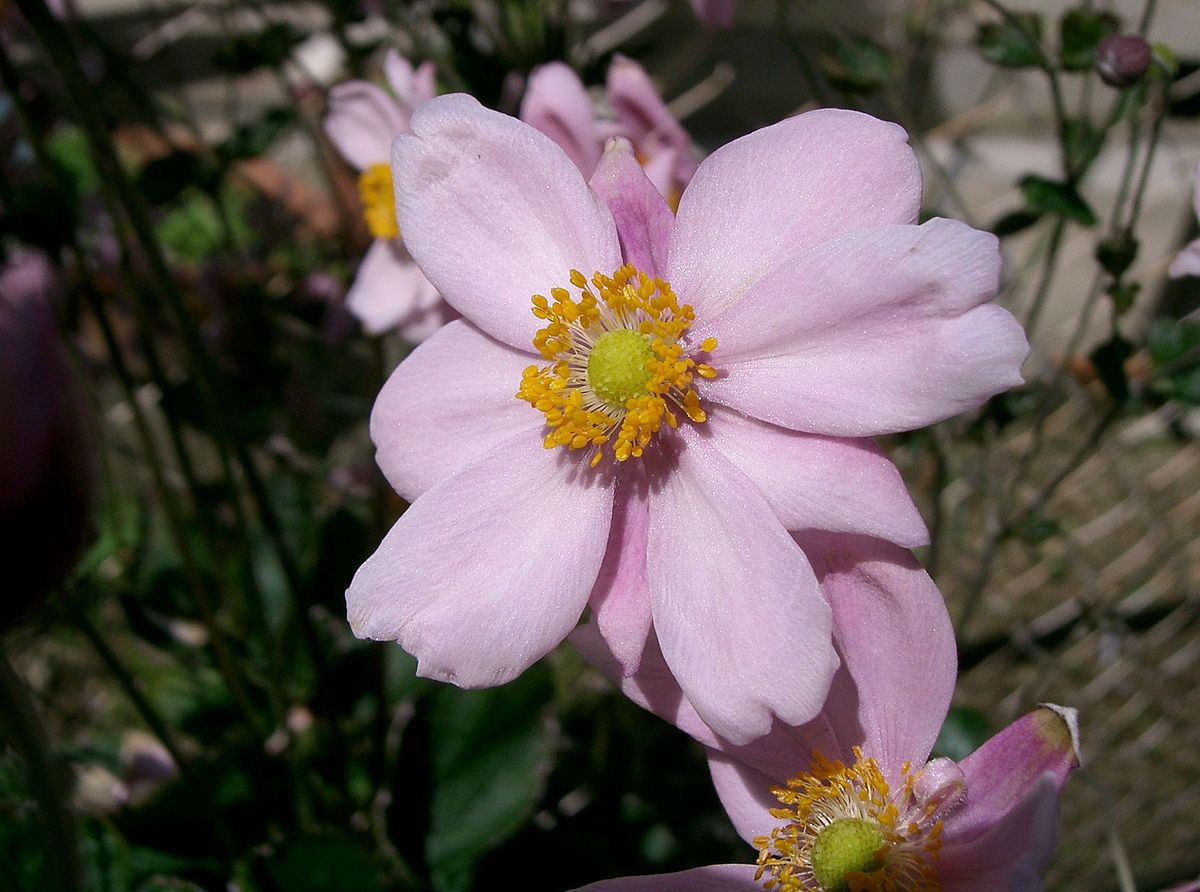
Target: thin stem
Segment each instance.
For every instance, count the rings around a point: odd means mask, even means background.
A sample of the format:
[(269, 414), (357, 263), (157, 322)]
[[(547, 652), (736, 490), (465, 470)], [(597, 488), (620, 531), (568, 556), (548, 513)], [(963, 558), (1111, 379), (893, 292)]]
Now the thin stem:
[(0, 732), (24, 763), (28, 775), (30, 792), (38, 805), (38, 814), (47, 842), (44, 850), (43, 875), (53, 879), (51, 888), (65, 892), (82, 888), (79, 842), (76, 822), (68, 806), (68, 789), (63, 770), (53, 757), (53, 750), (25, 684), (12, 667), (0, 641)]
[(1043, 269), (1043, 273), (1037, 290), (1024, 319), (1024, 326), (1028, 339), (1033, 340), (1033, 334), (1050, 292), (1057, 266), (1057, 260), (1066, 226), (1065, 218), (1059, 217), (1054, 221)]

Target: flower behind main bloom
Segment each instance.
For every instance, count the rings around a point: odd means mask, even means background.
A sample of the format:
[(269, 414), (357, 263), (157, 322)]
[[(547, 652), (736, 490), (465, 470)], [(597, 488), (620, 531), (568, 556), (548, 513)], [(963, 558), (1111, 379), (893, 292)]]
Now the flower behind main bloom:
[[(803, 723), (819, 710), (837, 663), (830, 640), (830, 615), (806, 555), (786, 531), (816, 529), (866, 534), (914, 547), (927, 536), (896, 469), (866, 437), (928, 425), (1016, 383), (1028, 345), (1016, 321), (993, 303), (999, 264), (995, 237), (945, 219), (914, 226), (920, 199), (919, 169), (901, 128), (855, 112), (821, 109), (737, 139), (702, 162), (674, 216), (623, 140), (611, 143), (589, 185), (561, 149), (535, 129), (459, 95), (432, 100), (414, 114), (411, 135), (396, 140), (393, 157), (398, 217), (414, 259), (463, 318), (443, 328), (402, 363), (381, 392), (370, 421), (378, 462), (395, 489), (413, 503), (350, 584), (347, 614), (357, 635), (398, 641), (418, 658), (420, 673), (470, 687), (509, 681), (566, 637), (588, 606), (628, 673), (635, 671), (653, 626), (668, 663), (703, 719), (726, 738), (745, 741), (767, 732), (774, 718)], [(778, 668), (790, 666), (789, 685), (777, 684)]]
[(949, 617), (939, 592), (911, 555), (896, 546), (866, 537), (807, 533), (802, 537), (834, 612), (834, 637), (842, 662), (822, 711), (801, 727), (777, 723), (768, 734), (742, 747), (721, 739), (704, 724), (652, 645), (637, 674), (627, 677), (594, 626), (585, 625), (571, 635), (576, 646), (632, 699), (682, 728), (706, 746), (717, 792), (740, 835), (758, 851), (757, 864), (711, 866), (675, 874), (603, 881), (587, 887), (588, 892), (668, 892), (672, 890), (780, 890), (794, 892), (1035, 892), (1052, 852), (1059, 791), (1079, 760), (1074, 710), (1045, 705), (1011, 724), (960, 763), (928, 756), (948, 709), (956, 673), (956, 651)]

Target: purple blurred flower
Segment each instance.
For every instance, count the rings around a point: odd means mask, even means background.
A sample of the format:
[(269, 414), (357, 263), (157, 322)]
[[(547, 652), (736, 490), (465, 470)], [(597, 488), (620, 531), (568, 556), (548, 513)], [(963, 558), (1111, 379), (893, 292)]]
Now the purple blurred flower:
[(732, 25), (737, 4), (737, 0), (691, 0), (693, 6), (698, 17), (707, 24), (716, 27), (727, 28)]
[(416, 68), (392, 49), (385, 58), (384, 69), (392, 94), (368, 81), (350, 81), (334, 87), (329, 93), (329, 107), (324, 123), (326, 133), (347, 161), (360, 172), (359, 186), (366, 220), (374, 240), (359, 268), (345, 303), (370, 334), (379, 334), (394, 328), (407, 340), (419, 343), (455, 316), (409, 255), (396, 222), (392, 180), (389, 163), (393, 138), (408, 131), (412, 111), (435, 95), (435, 69), (429, 61)]
[(5, 597), (0, 600), (0, 626), (37, 606), (68, 571), (85, 537), (91, 474), (84, 428), (53, 315), (53, 296), (62, 286), (45, 255), (24, 249), (13, 252), (0, 272), (0, 457), (0, 541), (5, 542)]
[(1097, 46), (1095, 56), (1095, 67), (1100, 77), (1106, 84), (1118, 88), (1124, 88), (1136, 83), (1149, 68), (1152, 60), (1151, 46), (1139, 35), (1109, 35), (1101, 40)]
[[(1169, 268), (1168, 275), (1173, 278), (1180, 278), (1186, 276), (1200, 276), (1200, 239), (1196, 239), (1185, 246), (1174, 259)], [(1193, 177), (1193, 207), (1195, 215), (1200, 219), (1200, 164), (1198, 164)]]
[[(822, 711), (801, 727), (777, 722), (769, 734), (739, 747), (708, 729), (678, 685), (652, 639), (638, 673), (627, 678), (595, 625), (582, 626), (570, 638), (585, 656), (637, 703), (679, 726), (707, 747), (711, 774), (722, 802), (740, 835), (759, 851), (758, 865), (718, 865), (665, 876), (616, 879), (587, 886), (591, 892), (632, 892), (636, 890), (830, 890), (941, 890), (945, 892), (1033, 892), (1052, 854), (1059, 791), (1079, 760), (1074, 710), (1045, 705), (1007, 727), (960, 763), (929, 756), (949, 706), (957, 668), (952, 628), (940, 592), (910, 554), (899, 547), (863, 537), (806, 533), (803, 540), (834, 613), (834, 638), (841, 662)], [(793, 684), (787, 663), (780, 664), (773, 676), (775, 685)]]

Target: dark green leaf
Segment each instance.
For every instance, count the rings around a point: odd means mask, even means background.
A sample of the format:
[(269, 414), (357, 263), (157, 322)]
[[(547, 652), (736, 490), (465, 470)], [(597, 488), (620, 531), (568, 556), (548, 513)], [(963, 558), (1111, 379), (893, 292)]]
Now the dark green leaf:
[(305, 39), (304, 34), (289, 22), (275, 22), (256, 34), (237, 37), (214, 54), (213, 62), (217, 67), (234, 73), (243, 74), (264, 66), (277, 67), (286, 61), (295, 47)]
[(1119, 281), (1113, 283), (1108, 287), (1107, 292), (1113, 302), (1114, 312), (1118, 315), (1122, 315), (1128, 312), (1133, 306), (1137, 296), (1141, 289), (1141, 285), (1136, 282)]
[(1159, 319), (1151, 327), (1148, 337), (1148, 347), (1155, 368), (1161, 375), (1155, 386), (1155, 390), (1167, 399), (1172, 399), (1191, 406), (1200, 405), (1200, 322), (1189, 320)]
[(821, 58), (822, 70), (831, 84), (844, 92), (852, 94), (868, 94), (876, 92), (894, 77), (894, 62), (885, 49), (867, 38), (856, 37), (840, 41), (831, 53), (824, 54)]
[(1063, 135), (1064, 152), (1069, 169), (1078, 173), (1086, 169), (1095, 159), (1103, 145), (1103, 135), (1099, 132), (1085, 119), (1068, 119), (1065, 124)]
[(951, 707), (934, 746), (932, 756), (943, 757), (959, 761), (972, 753), (990, 737), (990, 728), (986, 716), (977, 710), (965, 707)]
[(1104, 239), (1097, 245), (1095, 255), (1102, 268), (1110, 275), (1118, 279), (1129, 269), (1137, 255), (1140, 244), (1129, 229), (1125, 229), (1120, 232)]
[(1028, 210), (1018, 210), (1006, 214), (994, 222), (990, 228), (993, 233), (999, 237), (1004, 237), (1018, 233), (1036, 224), (1043, 216), (1041, 212)]
[(538, 664), (509, 685), (497, 689), (465, 691), (449, 687), (438, 688), (430, 699), (430, 743), (433, 792), (430, 829), (426, 844), (427, 857), (434, 876), (434, 887), (442, 892), (470, 888), (474, 863), (480, 856), (515, 834), (536, 808), (550, 767), (551, 751), (542, 713), (553, 692), (548, 670)]
[(1119, 18), (1110, 13), (1081, 8), (1068, 11), (1060, 21), (1060, 59), (1063, 69), (1070, 71), (1084, 71), (1090, 69), (1094, 62), (1096, 45), (1105, 37), (1118, 31), (1120, 26)]
[(1062, 525), (1056, 520), (1039, 513), (1035, 513), (1025, 518), (1017, 534), (1025, 541), (1034, 544), (1038, 544), (1062, 533)]
[(1019, 182), (1026, 204), (1032, 211), (1057, 215), (1085, 226), (1093, 226), (1096, 222), (1096, 216), (1074, 187), (1069, 184), (1050, 180), (1036, 175), (1027, 175)]
[(382, 888), (380, 877), (367, 852), (348, 837), (328, 835), (315, 835), (298, 839), (284, 849), (277, 859), (268, 862), (268, 870), (277, 887), (288, 892), (371, 892)]
[(1123, 364), (1133, 354), (1133, 345), (1118, 334), (1114, 334), (1111, 338), (1095, 350), (1090, 357), (1102, 382), (1114, 400), (1124, 402), (1130, 395), (1129, 381)]
[(977, 46), (986, 59), (1000, 66), (1017, 68), (1038, 65), (1041, 60), (1040, 46), (1042, 23), (1039, 14), (1031, 12), (1022, 12), (997, 23), (988, 23), (981, 26), (977, 38)]
[(137, 187), (152, 205), (165, 205), (177, 199), (186, 189), (197, 185), (206, 187), (213, 182), (212, 172), (197, 155), (183, 151), (174, 151), (146, 164), (138, 174), (136, 182)]
[(294, 122), (296, 118), (295, 108), (279, 106), (269, 109), (253, 122), (238, 126), (230, 137), (216, 149), (217, 154), (226, 161), (258, 157), (266, 152), (271, 146)]

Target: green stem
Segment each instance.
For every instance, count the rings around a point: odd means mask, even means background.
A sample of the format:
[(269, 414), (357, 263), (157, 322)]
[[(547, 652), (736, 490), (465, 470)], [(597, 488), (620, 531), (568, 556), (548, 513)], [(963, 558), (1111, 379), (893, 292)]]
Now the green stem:
[(37, 712), (25, 684), (12, 667), (0, 642), (0, 733), (24, 763), (28, 776), (30, 792), (38, 804), (38, 812), (47, 844), (44, 851), (43, 875), (53, 879), (51, 888), (65, 892), (81, 889), (81, 869), (77, 826), (68, 804), (69, 787), (62, 768), (54, 759), (52, 746), (38, 717)]

